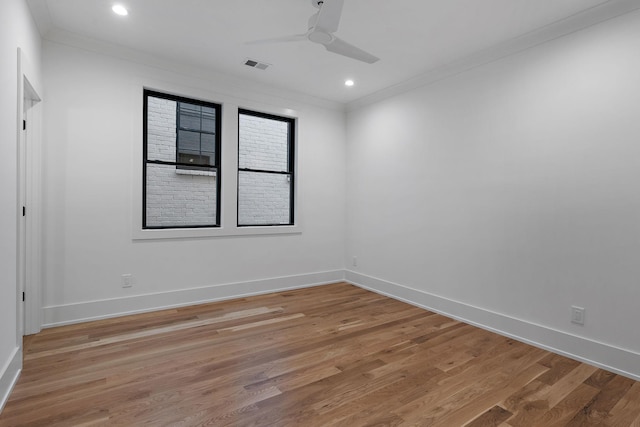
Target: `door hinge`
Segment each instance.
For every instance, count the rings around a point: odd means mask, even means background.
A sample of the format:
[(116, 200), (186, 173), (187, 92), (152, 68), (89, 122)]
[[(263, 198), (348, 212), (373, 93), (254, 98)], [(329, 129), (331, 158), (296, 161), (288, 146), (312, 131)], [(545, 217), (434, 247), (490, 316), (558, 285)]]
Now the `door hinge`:
[(22, 300), (24, 303), (25, 299), (25, 292), (22, 292)]
[(23, 120), (23, 130), (26, 130), (26, 124), (27, 124), (26, 120)]
[(23, 217), (26, 216), (26, 208), (24, 205), (22, 208), (22, 215)]

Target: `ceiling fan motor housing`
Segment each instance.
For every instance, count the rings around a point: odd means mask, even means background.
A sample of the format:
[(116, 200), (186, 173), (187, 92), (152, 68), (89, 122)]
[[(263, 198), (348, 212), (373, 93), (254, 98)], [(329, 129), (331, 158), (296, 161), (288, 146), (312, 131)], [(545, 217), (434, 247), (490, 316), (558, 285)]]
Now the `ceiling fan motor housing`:
[(316, 30), (317, 31), (313, 31), (308, 35), (308, 39), (313, 42), (323, 44), (328, 44), (332, 42), (334, 38), (332, 35), (325, 32), (324, 31)]

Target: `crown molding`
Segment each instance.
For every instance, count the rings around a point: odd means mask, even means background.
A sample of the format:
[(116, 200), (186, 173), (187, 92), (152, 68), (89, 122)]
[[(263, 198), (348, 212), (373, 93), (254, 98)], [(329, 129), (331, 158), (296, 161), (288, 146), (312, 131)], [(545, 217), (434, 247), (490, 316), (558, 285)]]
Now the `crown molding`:
[(606, 2), (520, 36), (509, 40), (441, 67), (436, 68), (399, 83), (347, 103), (346, 107), (347, 111), (353, 111), (403, 93), (441, 81), (481, 66), (521, 52), (620, 16), (640, 9), (640, 0), (609, 0)]

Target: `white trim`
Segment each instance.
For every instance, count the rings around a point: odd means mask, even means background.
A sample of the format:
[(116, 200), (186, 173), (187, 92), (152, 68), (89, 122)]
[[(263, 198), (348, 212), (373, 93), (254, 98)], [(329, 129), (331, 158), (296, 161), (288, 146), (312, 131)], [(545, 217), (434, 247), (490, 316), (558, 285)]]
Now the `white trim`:
[(505, 315), (401, 285), (348, 270), (335, 270), (315, 273), (227, 284), (104, 300), (91, 301), (55, 306), (43, 307), (45, 327), (51, 327), (178, 307), (297, 289), (345, 281), (354, 285), (467, 323), (588, 364), (640, 381), (640, 354), (632, 351)]
[(44, 3), (37, 0), (26, 0), (44, 39), (57, 43), (84, 49), (136, 63), (176, 72), (189, 76), (210, 80), (212, 73), (216, 74), (216, 80), (222, 81), (232, 94), (236, 89), (249, 89), (260, 94), (277, 97), (282, 100), (299, 102), (337, 111), (351, 111), (447, 78), (477, 67), (517, 53), (636, 10), (640, 7), (638, 0), (608, 0), (593, 7), (475, 54), (390, 86), (347, 103), (329, 100), (281, 87), (272, 86), (218, 72), (172, 62), (148, 53), (85, 37), (52, 27), (50, 12)]
[(440, 67), (431, 70), (425, 73), (367, 95), (346, 104), (347, 111), (353, 111), (384, 100), (449, 78), (478, 67), (524, 51), (534, 47), (568, 35), (600, 23), (634, 11), (640, 8), (639, 0), (620, 0), (618, 1), (607, 1), (576, 14), (487, 49)]
[(330, 271), (226, 284), (196, 288), (139, 295), (129, 297), (82, 302), (48, 307), (43, 307), (44, 328), (121, 316), (126, 315), (225, 300), (315, 286), (344, 281), (344, 270)]
[[(25, 317), (24, 334), (28, 335), (37, 333), (41, 330), (42, 282), (41, 264), (42, 256), (42, 205), (41, 201), (42, 141), (42, 104), (38, 94), (32, 86), (31, 93), (33, 103), (26, 113), (27, 126), (26, 141), (26, 225), (26, 269), (25, 284), (26, 298), (24, 307), (26, 316)], [(24, 82), (29, 85), (29, 80)]]
[(640, 382), (640, 354), (611, 345), (512, 317), (401, 285), (348, 270), (345, 275), (347, 282), (357, 286), (467, 323), (567, 357), (605, 369), (636, 380)]
[(303, 229), (298, 225), (258, 226), (248, 226), (238, 227), (233, 225), (228, 227), (210, 228), (144, 229), (133, 228), (133, 233), (132, 240), (176, 239), (209, 238), (222, 237), (272, 235), (295, 234), (301, 234)]
[(26, 136), (22, 124), (26, 118), (25, 109), (25, 91), (28, 87), (25, 81), (27, 77), (23, 71), (27, 66), (26, 59), (22, 49), (18, 47), (17, 52), (17, 85), (18, 89), (17, 98), (16, 133), (17, 137), (16, 142), (16, 184), (16, 228), (17, 232), (16, 247), (16, 336), (16, 346), (21, 347), (22, 337), (25, 333), (25, 305), (21, 299), (21, 294), (26, 291), (27, 256), (26, 252), (27, 236), (27, 226), (26, 219), (21, 213), (21, 209), (26, 206), (27, 185)]
[(22, 368), (22, 348), (16, 347), (11, 356), (7, 361), (0, 372), (0, 413), (1, 413), (13, 389), (19, 378)]
[[(18, 109), (17, 136), (18, 152), (25, 156), (24, 160), (19, 157), (18, 172), (22, 175), (18, 177), (18, 207), (26, 206), (27, 214), (23, 220), (21, 213), (17, 211), (17, 226), (19, 231), (21, 221), (25, 220), (24, 241), (27, 250), (22, 252), (19, 241), (18, 256), (26, 258), (22, 261), (18, 260), (17, 269), (21, 268), (21, 262), (24, 262), (24, 272), (17, 271), (18, 278), (24, 283), (24, 288), (20, 289), (20, 282), (17, 297), (17, 312), (22, 318), (18, 320), (18, 329), (22, 325), (22, 330), (17, 333), (18, 346), (22, 346), (22, 336), (39, 332), (41, 323), (40, 315), (41, 309), (41, 252), (42, 248), (41, 233), (41, 143), (42, 139), (41, 128), (41, 92), (36, 85), (36, 71), (22, 49), (18, 47)], [(24, 143), (23, 140), (22, 120), (27, 120), (28, 131)], [(24, 98), (32, 100), (32, 104), (25, 112)], [(22, 303), (20, 294), (23, 290), (26, 294), (26, 301)], [(27, 171), (21, 171), (24, 166)], [(27, 196), (23, 201), (22, 196)]]
[[(218, 170), (221, 181), (221, 191), (220, 198), (221, 208), (220, 227), (204, 228), (142, 229), (142, 187), (143, 149), (142, 142), (132, 145), (131, 170), (132, 175), (131, 236), (133, 240), (211, 238), (222, 237), (301, 234), (303, 230), (303, 221), (301, 197), (304, 183), (298, 162), (299, 156), (299, 131), (301, 120), (299, 111), (289, 108), (275, 106), (259, 102), (250, 101), (220, 93), (162, 81), (149, 79), (145, 76), (131, 84), (131, 99), (133, 111), (143, 111), (143, 92), (147, 89), (163, 93), (217, 103), (222, 106), (221, 165)], [(238, 132), (238, 112), (240, 108), (295, 119), (294, 151), (295, 161), (294, 206), (294, 225), (260, 226), (237, 226)], [(138, 141), (143, 119), (142, 114), (133, 118), (132, 141)]]
[(217, 174), (215, 171), (197, 170), (183, 169), (176, 168), (175, 173), (179, 175), (203, 176), (208, 176), (216, 178)]

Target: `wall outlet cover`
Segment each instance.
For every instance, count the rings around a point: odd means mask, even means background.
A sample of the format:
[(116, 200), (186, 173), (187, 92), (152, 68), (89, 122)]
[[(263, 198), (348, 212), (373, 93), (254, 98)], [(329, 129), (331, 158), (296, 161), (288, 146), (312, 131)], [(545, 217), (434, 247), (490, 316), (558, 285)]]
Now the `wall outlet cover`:
[(585, 309), (581, 307), (573, 306), (571, 308), (571, 322), (575, 324), (582, 325), (584, 325), (585, 311)]
[(123, 288), (128, 288), (132, 287), (133, 283), (133, 276), (130, 274), (123, 274), (121, 278), (121, 284)]

